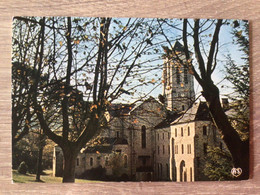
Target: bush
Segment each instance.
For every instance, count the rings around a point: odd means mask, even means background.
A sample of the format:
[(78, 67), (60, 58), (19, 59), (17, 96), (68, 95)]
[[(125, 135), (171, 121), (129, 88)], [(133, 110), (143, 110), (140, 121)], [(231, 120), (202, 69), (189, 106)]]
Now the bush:
[(27, 172), (28, 167), (27, 166), (25, 162), (23, 161), (22, 161), (19, 166), (18, 168), (18, 172), (22, 174), (26, 174)]
[(96, 180), (104, 180), (106, 177), (106, 169), (101, 167), (100, 165), (99, 167), (95, 168), (93, 168), (84, 172), (84, 173), (79, 177), (83, 179)]

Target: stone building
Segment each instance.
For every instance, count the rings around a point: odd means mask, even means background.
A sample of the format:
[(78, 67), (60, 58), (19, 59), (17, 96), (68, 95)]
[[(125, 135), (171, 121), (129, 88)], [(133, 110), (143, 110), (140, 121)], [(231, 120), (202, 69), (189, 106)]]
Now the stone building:
[[(184, 57), (183, 46), (177, 41), (171, 49), (167, 49), (168, 54), (165, 58), (165, 64), (163, 70), (163, 101), (159, 102), (155, 98), (151, 97), (136, 105), (124, 104), (115, 104), (111, 106), (108, 116), (109, 125), (103, 130), (99, 136), (85, 147), (78, 156), (76, 164), (76, 177), (87, 171), (99, 167), (106, 168), (106, 175), (115, 175), (126, 180), (149, 181), (194, 181), (207, 179), (203, 173), (204, 159), (207, 152), (207, 146), (218, 146), (222, 143), (210, 117), (206, 102), (195, 102), (193, 75), (189, 74), (187, 64)], [(54, 174), (60, 170), (59, 168), (62, 164), (61, 150), (55, 147), (54, 158)], [(181, 57), (182, 65), (176, 55)]]

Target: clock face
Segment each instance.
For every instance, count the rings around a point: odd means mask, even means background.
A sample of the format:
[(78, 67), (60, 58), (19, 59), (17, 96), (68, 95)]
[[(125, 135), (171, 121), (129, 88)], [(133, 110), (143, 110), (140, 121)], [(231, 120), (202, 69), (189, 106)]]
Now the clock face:
[(182, 92), (181, 97), (184, 97), (184, 94)]

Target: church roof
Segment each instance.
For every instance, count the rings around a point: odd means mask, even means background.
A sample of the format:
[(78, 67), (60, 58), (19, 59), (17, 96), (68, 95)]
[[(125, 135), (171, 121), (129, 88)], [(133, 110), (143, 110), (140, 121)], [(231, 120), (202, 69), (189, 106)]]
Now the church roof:
[(181, 115), (177, 113), (173, 113), (175, 114), (168, 114), (167, 118), (165, 119), (154, 127), (156, 129), (160, 129), (170, 127), (171, 123), (175, 120)]
[(180, 123), (185, 123), (193, 121), (207, 120), (211, 120), (210, 114), (206, 102), (195, 102), (192, 107), (179, 117), (170, 124), (173, 125)]
[(135, 107), (135, 104), (123, 104), (119, 103), (121, 104), (112, 104), (108, 110), (109, 114), (114, 117), (125, 116), (123, 115), (128, 115), (131, 110)]

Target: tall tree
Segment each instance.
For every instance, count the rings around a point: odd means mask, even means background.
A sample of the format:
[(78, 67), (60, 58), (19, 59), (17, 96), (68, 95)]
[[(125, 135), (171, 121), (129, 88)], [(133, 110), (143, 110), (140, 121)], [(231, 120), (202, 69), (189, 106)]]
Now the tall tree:
[[(107, 123), (106, 116), (107, 108), (112, 101), (116, 100), (119, 96), (133, 93), (135, 88), (128, 87), (131, 91), (124, 89), (131, 81), (128, 79), (135, 77), (135, 70), (147, 62), (145, 57), (157, 52), (158, 43), (153, 42), (156, 38), (157, 30), (153, 19), (123, 19), (123, 20), (108, 18), (44, 18), (15, 17), (15, 19), (24, 25), (29, 24), (33, 24), (38, 27), (36, 35), (37, 39), (34, 39), (34, 45), (28, 49), (33, 54), (33, 58), (28, 58), (28, 63), (34, 70), (32, 78), (32, 86), (30, 91), (32, 95), (32, 107), (39, 122), (40, 127), (47, 136), (61, 147), (64, 155), (64, 163), (63, 182), (74, 182), (75, 178), (75, 170), (76, 158), (80, 150), (85, 144), (99, 133), (100, 129), (104, 127)], [(46, 80), (44, 83), (41, 76), (46, 76)], [(25, 31), (20, 32), (23, 34), (31, 32)], [(20, 34), (14, 34), (15, 37)]]
[[(200, 36), (207, 27), (205, 26), (208, 21), (195, 20), (192, 29), (192, 35), (195, 57), (195, 62), (191, 61), (190, 54), (188, 47), (188, 37), (189, 35), (187, 29), (190, 24), (188, 20), (184, 18), (183, 25), (183, 35), (184, 49), (187, 61), (192, 73), (202, 88), (202, 94), (206, 100), (212, 117), (214, 122), (222, 135), (222, 138), (226, 144), (232, 156), (234, 167), (238, 167), (242, 168), (243, 172), (239, 177), (239, 179), (247, 179), (249, 176), (249, 144), (248, 140), (242, 140), (236, 130), (231, 124), (225, 112), (222, 108), (220, 101), (220, 95), (219, 90), (212, 78), (212, 74), (217, 66), (217, 57), (219, 45), (219, 38), (221, 26), (223, 25), (223, 20), (209, 21), (210, 25), (208, 28), (212, 25), (215, 27), (213, 33), (209, 46), (208, 53), (203, 58), (202, 52), (203, 44), (201, 41)], [(194, 68), (197, 63), (198, 69)]]

